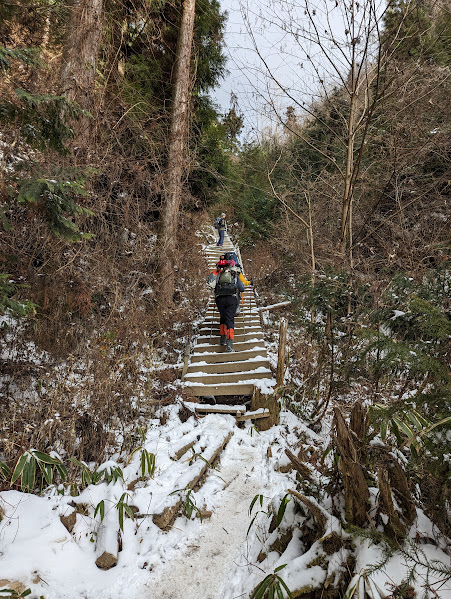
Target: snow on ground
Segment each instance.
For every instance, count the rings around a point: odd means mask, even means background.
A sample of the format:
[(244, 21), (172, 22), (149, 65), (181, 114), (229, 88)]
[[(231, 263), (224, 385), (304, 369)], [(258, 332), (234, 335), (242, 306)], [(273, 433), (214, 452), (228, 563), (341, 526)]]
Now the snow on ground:
[[(146, 450), (156, 453), (157, 471), (154, 479), (138, 483), (130, 501), (142, 513), (152, 513), (152, 507), (163, 502), (172, 503), (171, 491), (184, 486), (187, 459), (170, 460), (174, 450), (198, 436), (205, 441), (210, 434), (212, 443), (228, 430), (234, 430), (234, 435), (222, 455), (219, 470), (213, 469), (200, 490), (192, 495), (196, 505), (213, 512), (211, 519), (188, 519), (184, 516), (179, 517), (168, 532), (160, 530), (149, 517), (139, 518), (134, 522), (127, 518), (124, 522), (123, 547), (116, 567), (104, 572), (96, 567), (96, 533), (100, 525), (93, 516), (94, 507), (106, 497), (106, 511), (111, 510), (131, 480), (137, 479), (139, 456), (123, 468), (125, 482), (91, 484), (77, 497), (57, 495), (54, 490), (41, 497), (16, 491), (0, 492), (0, 507), (4, 514), (0, 524), (0, 580), (20, 581), (33, 592), (32, 597), (43, 595), (47, 599), (69, 599), (90, 598), (118, 599), (124, 596), (157, 599), (176, 597), (223, 598), (220, 584), (229, 585), (228, 574), (235, 560), (246, 545), (246, 532), (250, 521), (248, 510), (252, 498), (258, 493), (269, 495), (275, 488), (287, 486), (284, 477), (268, 468), (265, 457), (268, 445), (279, 428), (258, 435), (249, 422), (244, 429), (237, 429), (231, 416), (210, 415), (196, 422), (192, 417), (184, 424), (172, 417), (164, 427), (156, 423), (149, 431), (146, 441)], [(75, 528), (70, 535), (58, 517), (72, 513), (72, 501), (88, 506), (87, 514), (78, 514)], [(187, 595), (187, 579), (192, 582), (191, 595)], [(199, 453), (202, 448), (195, 445), (193, 449)], [(191, 468), (202, 462), (198, 459)], [(205, 569), (212, 574), (205, 577)]]
[[(184, 599), (219, 599), (224, 597), (224, 589), (230, 585), (229, 575), (231, 567), (246, 546), (246, 532), (250, 522), (248, 509), (253, 497), (263, 491), (262, 484), (261, 469), (256, 466), (262, 462), (262, 443), (248, 443), (249, 432), (244, 432), (235, 435), (221, 461), (220, 475), (227, 483), (227, 488), (216, 496), (212, 502), (213, 514), (211, 518), (198, 525), (197, 535), (186, 547), (176, 559), (172, 560), (158, 578), (149, 580), (148, 586), (150, 593), (145, 596), (166, 599), (179, 599), (182, 595)], [(210, 489), (204, 489), (203, 493), (209, 493)]]
[[(41, 497), (16, 491), (0, 492), (0, 580), (20, 581), (32, 590), (31, 599), (42, 596), (46, 599), (191, 599), (247, 599), (257, 584), (277, 566), (289, 564), (279, 573), (293, 589), (307, 583), (320, 588), (326, 572), (319, 566), (310, 564), (321, 552), (318, 541), (304, 551), (300, 520), (306, 520), (295, 508), (293, 499), (288, 505), (283, 526), (295, 523), (293, 537), (282, 555), (271, 549), (262, 561), (257, 559), (262, 549), (270, 547), (279, 531), (268, 533), (270, 519), (266, 513), (270, 502), (275, 510), (288, 489), (295, 487), (295, 473), (286, 473), (287, 458), (284, 452), (285, 447), (323, 447), (328, 440), (315, 434), (290, 412), (283, 410), (280, 425), (259, 434), (249, 421), (242, 430), (236, 427), (232, 415), (212, 414), (198, 420), (192, 417), (182, 424), (177, 416), (177, 406), (172, 406), (165, 426), (157, 420), (150, 423), (145, 444), (146, 450), (155, 453), (157, 467), (154, 477), (139, 481), (139, 452), (126, 464), (121, 464), (125, 480), (88, 486), (79, 496), (59, 495), (55, 489)], [(231, 431), (233, 435), (220, 457), (219, 466), (209, 469), (204, 484), (191, 497), (199, 509), (213, 514), (201, 520), (180, 515), (170, 530), (164, 531), (154, 524), (151, 516), (155, 509), (173, 503), (175, 496), (170, 493), (186, 484), (186, 471), (200, 469), (203, 459), (193, 459), (193, 452), (204, 456)], [(99, 570), (95, 564), (99, 521), (93, 516), (94, 508), (102, 499), (106, 500), (106, 520), (118, 529), (114, 505), (133, 480), (136, 484), (130, 492), (130, 505), (135, 505), (140, 513), (134, 522), (126, 517), (117, 566), (107, 571)], [(385, 594), (370, 594), (373, 599), (389, 594), (390, 584), (399, 584), (407, 575), (405, 560), (398, 554), (371, 578)], [(382, 559), (381, 548), (363, 539), (355, 542), (357, 561), (355, 572), (357, 581), (360, 571)], [(60, 521), (60, 516), (73, 512), (73, 502), (85, 505), (71, 534)], [(433, 526), (422, 511), (411, 533), (433, 534)], [(429, 558), (449, 563), (449, 558), (437, 547), (425, 543), (421, 548)], [(177, 450), (194, 441), (193, 451), (178, 459), (173, 459)], [(451, 599), (451, 589), (449, 583), (437, 590), (439, 599)], [(327, 530), (340, 531), (340, 521), (330, 515)], [(330, 559), (329, 568), (344, 568), (338, 553)], [(249, 509), (252, 499), (260, 493), (263, 497), (263, 507), (257, 502), (251, 517)], [(424, 570), (415, 587), (421, 597)], [(252, 517), (260, 510), (256, 520), (248, 532)], [(319, 484), (321, 475), (312, 471)]]

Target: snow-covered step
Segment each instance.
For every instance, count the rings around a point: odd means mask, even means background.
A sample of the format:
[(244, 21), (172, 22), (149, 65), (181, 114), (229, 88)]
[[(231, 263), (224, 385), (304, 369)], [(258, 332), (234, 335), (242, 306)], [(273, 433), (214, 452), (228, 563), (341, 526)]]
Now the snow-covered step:
[[(263, 331), (257, 322), (248, 321), (244, 321), (238, 322), (235, 321), (234, 331), (238, 334), (238, 329), (240, 329), (240, 334), (254, 332), (258, 333)], [(203, 329), (208, 329), (208, 335), (210, 335), (210, 330), (214, 336), (214, 334), (219, 335), (220, 333), (220, 327), (219, 322), (203, 322)]]
[(219, 362), (224, 362), (243, 361), (250, 358), (260, 357), (262, 359), (266, 359), (266, 351), (264, 347), (257, 347), (259, 348), (242, 351), (228, 352), (216, 352), (192, 354), (191, 359), (191, 363), (203, 362), (203, 363), (207, 362), (211, 364)]
[[(246, 315), (252, 314), (256, 316), (260, 317), (260, 312), (254, 303), (244, 302), (240, 302), (240, 308), (242, 312), (244, 307)], [(213, 316), (219, 319), (219, 311), (215, 305), (207, 307), (205, 314), (205, 318), (209, 318)], [(239, 312), (236, 317), (240, 315)]]
[[(245, 315), (240, 314), (235, 317), (235, 324), (245, 324), (250, 323), (248, 324), (258, 325), (260, 324), (260, 320), (259, 316), (254, 316), (253, 314)], [(219, 325), (219, 321), (218, 317), (208, 316), (203, 322), (204, 325), (217, 324)]]
[(194, 402), (189, 401), (185, 401), (184, 404), (188, 409), (203, 413), (216, 413), (231, 414), (239, 416), (246, 412), (246, 406), (241, 404), (239, 405), (212, 404), (201, 404)]
[(188, 409), (193, 410), (200, 414), (216, 413), (217, 414), (230, 414), (235, 415), (237, 422), (253, 419), (259, 419), (267, 417), (271, 414), (268, 408), (260, 408), (250, 412), (246, 411), (246, 406), (242, 405), (211, 404), (201, 404), (188, 401), (185, 401), (184, 404)]
[(185, 388), (185, 392), (189, 395), (197, 397), (228, 395), (252, 395), (255, 385), (252, 383), (237, 383), (225, 384), (209, 385), (199, 384), (186, 384)]
[[(261, 333), (261, 328), (256, 328), (248, 327), (235, 327), (234, 331), (236, 339), (238, 335), (245, 335), (246, 339), (247, 340), (258, 337), (258, 334)], [(203, 329), (202, 336), (210, 338), (211, 335), (212, 339), (211, 344), (219, 343), (220, 330), (218, 325), (218, 327)], [(217, 341), (213, 340), (217, 336)]]
[(215, 373), (244, 372), (262, 367), (270, 370), (270, 362), (266, 359), (250, 359), (246, 361), (222, 362), (209, 364), (205, 363), (199, 363), (201, 364), (194, 363), (188, 366), (187, 374), (199, 372)]
[[(218, 323), (212, 326), (204, 327), (199, 330), (199, 333), (203, 336), (209, 336), (212, 331), (212, 335), (219, 335), (220, 326), (218, 321)], [(235, 335), (239, 331), (247, 333), (251, 333), (253, 332), (257, 333), (262, 332), (261, 326), (257, 325), (255, 326), (246, 326), (245, 328), (241, 326), (235, 326)]]
[[(263, 340), (263, 332), (253, 332), (251, 333), (235, 334), (234, 338), (234, 342), (243, 342), (247, 341), (252, 338), (254, 339), (258, 338)], [(211, 335), (207, 335), (198, 337), (196, 343), (197, 345), (202, 344), (208, 343), (213, 345), (214, 344), (219, 344), (220, 336), (216, 336), (216, 334)]]
[[(202, 355), (210, 353), (227, 353), (225, 346), (217, 345), (207, 344), (205, 345), (200, 345), (196, 346), (193, 352), (193, 356), (198, 355)], [(234, 347), (235, 351), (251, 350), (258, 347), (262, 349), (262, 351), (266, 352), (263, 340), (257, 339), (238, 343), (234, 343)]]
[(265, 418), (270, 416), (270, 410), (266, 408), (259, 408), (258, 410), (246, 412), (245, 414), (236, 417), (236, 421), (239, 422), (252, 419), (252, 420), (257, 419)]
[(213, 374), (203, 373), (188, 373), (185, 377), (185, 382), (188, 383), (217, 384), (227, 383), (244, 382), (251, 380), (269, 378), (273, 377), (271, 371), (267, 369), (263, 369), (263, 372), (258, 372), (250, 371), (246, 372), (228, 373)]
[[(259, 312), (255, 305), (248, 302), (240, 302), (241, 313), (243, 310), (247, 313), (252, 313), (259, 316)], [(208, 308), (206, 312), (206, 316), (214, 316), (219, 317), (219, 310), (215, 307), (210, 307), (212, 308)], [(251, 311), (256, 311), (254, 312)]]

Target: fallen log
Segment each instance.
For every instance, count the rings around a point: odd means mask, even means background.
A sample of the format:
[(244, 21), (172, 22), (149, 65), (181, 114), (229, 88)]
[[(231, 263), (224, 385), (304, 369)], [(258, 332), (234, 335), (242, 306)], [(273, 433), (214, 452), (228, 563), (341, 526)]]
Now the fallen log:
[[(154, 523), (161, 529), (166, 529), (172, 525), (182, 506), (183, 498), (173, 495), (166, 498), (169, 505), (161, 506), (161, 510), (154, 513), (152, 518)], [(230, 431), (223, 439), (221, 443), (212, 451), (205, 451), (202, 457), (204, 460), (193, 473), (193, 477), (184, 488), (186, 490), (193, 489), (202, 478), (208, 469), (213, 463), (220, 453), (225, 447), (232, 436), (234, 432)]]
[(284, 301), (286, 302), (282, 302), (275, 304), (267, 306), (259, 307), (258, 310), (260, 312), (270, 311), (283, 307), (290, 305), (293, 302), (289, 301)]
[(285, 453), (291, 462), (296, 471), (300, 474), (303, 479), (309, 481), (307, 482), (312, 482), (311, 473), (307, 466), (288, 449), (285, 449)]
[(317, 523), (320, 529), (318, 538), (323, 536), (325, 532), (326, 528), (327, 520), (327, 514), (316, 504), (312, 500), (308, 498), (304, 495), (294, 490), (289, 489), (287, 492), (297, 499), (310, 511)]

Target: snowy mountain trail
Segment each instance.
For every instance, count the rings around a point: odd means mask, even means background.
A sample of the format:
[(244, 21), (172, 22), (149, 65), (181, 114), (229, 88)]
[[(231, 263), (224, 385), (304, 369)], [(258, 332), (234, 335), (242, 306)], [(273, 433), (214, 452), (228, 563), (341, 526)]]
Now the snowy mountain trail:
[(225, 590), (230, 584), (230, 572), (237, 560), (242, 560), (246, 547), (246, 533), (250, 523), (249, 506), (254, 496), (262, 492), (262, 482), (259, 464), (261, 457), (260, 448), (248, 447), (238, 448), (238, 454), (229, 452), (225, 458), (219, 474), (226, 482), (226, 487), (220, 495), (221, 503), (209, 519), (204, 519), (199, 529), (199, 535), (191, 539), (184, 552), (169, 563), (167, 568), (155, 582), (149, 582), (149, 598), (170, 599), (178, 599), (182, 596), (186, 599), (223, 599)]

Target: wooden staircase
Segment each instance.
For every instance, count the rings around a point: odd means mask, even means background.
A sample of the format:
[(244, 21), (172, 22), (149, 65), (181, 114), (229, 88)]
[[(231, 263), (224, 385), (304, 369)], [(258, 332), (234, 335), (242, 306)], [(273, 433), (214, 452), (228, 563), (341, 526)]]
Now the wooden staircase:
[[(268, 394), (276, 383), (272, 376), (264, 342), (264, 337), (252, 286), (247, 286), (243, 295), (240, 314), (235, 317), (235, 327), (234, 352), (227, 352), (224, 346), (219, 345), (219, 313), (216, 307), (213, 293), (210, 299), (204, 321), (202, 325), (183, 380), (186, 393), (195, 397), (252, 395), (257, 387), (261, 388)], [(220, 256), (228, 251), (235, 251), (240, 258), (239, 249), (234, 247), (226, 232), (223, 246), (209, 245), (205, 251), (210, 273), (214, 269)]]

